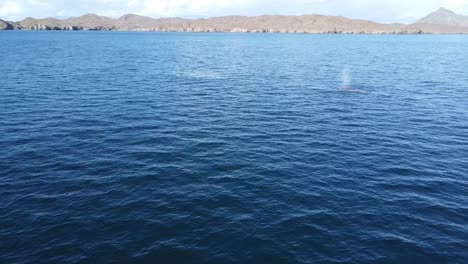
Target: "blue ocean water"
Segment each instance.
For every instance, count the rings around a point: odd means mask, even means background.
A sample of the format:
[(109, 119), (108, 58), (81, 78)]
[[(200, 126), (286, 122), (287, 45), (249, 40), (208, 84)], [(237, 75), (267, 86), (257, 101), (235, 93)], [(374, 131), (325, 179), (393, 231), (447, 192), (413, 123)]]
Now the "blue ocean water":
[(468, 263), (468, 36), (320, 35), (88, 32), (0, 32), (0, 263)]

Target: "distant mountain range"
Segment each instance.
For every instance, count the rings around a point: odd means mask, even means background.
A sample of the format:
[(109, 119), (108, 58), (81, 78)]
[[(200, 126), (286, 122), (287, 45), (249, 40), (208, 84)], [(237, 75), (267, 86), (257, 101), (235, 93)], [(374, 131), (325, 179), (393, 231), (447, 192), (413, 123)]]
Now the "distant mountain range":
[(367, 34), (468, 34), (468, 16), (459, 15), (449, 10), (442, 8), (412, 24), (382, 24), (367, 20), (351, 19), (339, 16), (308, 15), (298, 16), (282, 16), (278, 15), (249, 17), (243, 16), (230, 16), (201, 19), (165, 18), (153, 19), (153, 18), (129, 14), (116, 19), (92, 14), (60, 20), (55, 18), (36, 19), (28, 18), (18, 22), (9, 22), (0, 19), (0, 30), (74, 30), (139, 31), (182, 32), (252, 32), (275, 33), (342, 33)]

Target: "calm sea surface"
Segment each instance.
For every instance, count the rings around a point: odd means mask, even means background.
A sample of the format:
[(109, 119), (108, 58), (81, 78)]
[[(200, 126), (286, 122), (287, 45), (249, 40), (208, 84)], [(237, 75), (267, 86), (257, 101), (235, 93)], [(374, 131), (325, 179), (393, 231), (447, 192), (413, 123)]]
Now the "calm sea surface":
[(148, 33), (89, 32), (0, 32), (0, 263), (462, 263), (468, 263), (468, 36), (408, 36)]

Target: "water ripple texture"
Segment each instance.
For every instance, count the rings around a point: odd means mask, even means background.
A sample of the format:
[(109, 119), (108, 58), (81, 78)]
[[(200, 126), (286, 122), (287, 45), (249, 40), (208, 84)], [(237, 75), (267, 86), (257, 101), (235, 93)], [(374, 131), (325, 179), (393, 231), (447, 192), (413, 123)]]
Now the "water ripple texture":
[(109, 32), (0, 32), (0, 214), (0, 263), (468, 263), (468, 71), (468, 36), (411, 36), (148, 33)]

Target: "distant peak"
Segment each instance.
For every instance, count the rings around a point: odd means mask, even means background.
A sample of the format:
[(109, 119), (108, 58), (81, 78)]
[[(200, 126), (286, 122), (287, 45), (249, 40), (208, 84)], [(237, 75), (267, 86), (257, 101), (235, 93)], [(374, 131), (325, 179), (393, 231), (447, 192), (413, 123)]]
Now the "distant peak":
[(82, 17), (100, 17), (98, 15), (91, 13), (87, 13), (89, 14), (82, 15)]
[(459, 27), (468, 28), (468, 16), (464, 16), (456, 13), (448, 9), (444, 8), (441, 8), (436, 11), (423, 18), (416, 23), (421, 23), (441, 25), (445, 25), (455, 27)]
[(152, 18), (147, 16), (144, 16), (136, 14), (127, 14), (122, 16), (117, 20), (126, 21), (131, 21), (135, 23), (148, 23), (155, 19)]
[(454, 12), (446, 8), (442, 7), (438, 9), (435, 13), (447, 13), (454, 14)]

